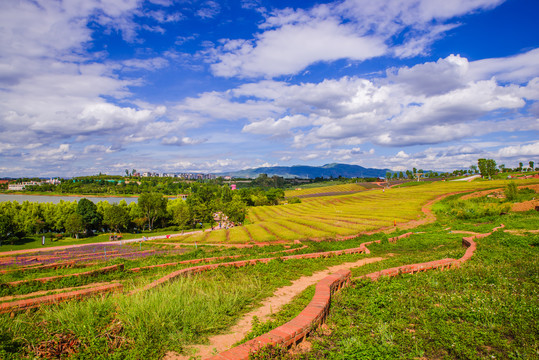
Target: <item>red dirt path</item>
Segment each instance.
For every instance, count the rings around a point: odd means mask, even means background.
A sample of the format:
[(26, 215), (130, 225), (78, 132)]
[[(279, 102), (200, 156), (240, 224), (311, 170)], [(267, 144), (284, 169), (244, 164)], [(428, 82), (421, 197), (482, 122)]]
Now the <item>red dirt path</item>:
[(244, 315), (226, 334), (220, 334), (209, 338), (210, 345), (197, 345), (190, 348), (190, 355), (180, 355), (174, 352), (168, 352), (163, 359), (168, 360), (187, 360), (193, 356), (199, 356), (204, 359), (213, 355), (216, 351), (220, 352), (229, 348), (237, 342), (243, 339), (252, 328), (252, 321), (255, 316), (262, 322), (266, 321), (272, 313), (278, 312), (284, 304), (288, 303), (296, 296), (302, 292), (308, 287), (316, 283), (332, 273), (345, 269), (362, 266), (366, 264), (383, 260), (381, 257), (374, 258), (362, 259), (355, 262), (346, 263), (334, 266), (322, 271), (317, 272), (310, 276), (305, 276), (293, 281), (291, 285), (277, 289), (273, 296), (267, 299), (257, 308)]

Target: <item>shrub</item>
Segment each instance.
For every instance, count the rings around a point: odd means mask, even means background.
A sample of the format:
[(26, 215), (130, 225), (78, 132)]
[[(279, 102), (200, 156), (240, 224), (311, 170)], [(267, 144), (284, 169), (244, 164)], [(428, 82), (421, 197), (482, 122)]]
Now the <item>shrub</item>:
[(507, 213), (511, 208), (510, 204), (506, 203), (484, 203), (469, 201), (454, 201), (454, 208), (450, 211), (450, 215), (451, 215), (458, 219), (470, 219), (493, 216), (499, 215), (503, 213)]
[(511, 181), (511, 182), (507, 184), (504, 191), (506, 198), (509, 201), (515, 201), (518, 195), (518, 190), (517, 186), (515, 182)]

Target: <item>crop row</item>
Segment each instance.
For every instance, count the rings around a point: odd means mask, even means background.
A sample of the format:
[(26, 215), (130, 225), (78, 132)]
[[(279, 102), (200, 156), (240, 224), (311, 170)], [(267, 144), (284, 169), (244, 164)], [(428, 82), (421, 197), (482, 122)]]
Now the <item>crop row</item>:
[(366, 188), (360, 185), (356, 184), (343, 184), (339, 185), (335, 185), (322, 187), (299, 189), (285, 191), (285, 197), (292, 197), (308, 195), (326, 193), (349, 192), (357, 191), (357, 192), (366, 190)]
[[(382, 190), (377, 189), (344, 195), (306, 198), (301, 203), (275, 206), (264, 206), (254, 207), (249, 210), (248, 218), (251, 222), (242, 228), (230, 229), (225, 236), (224, 230), (216, 230), (211, 235), (203, 234), (195, 234), (187, 238), (180, 238), (176, 241), (197, 242), (216, 242), (242, 243), (251, 241), (260, 242), (283, 240), (318, 238), (329, 238), (341, 236), (349, 236), (379, 228), (402, 224), (423, 217), (421, 209), (425, 203), (445, 193), (461, 191), (471, 191), (493, 187), (502, 187), (506, 184), (500, 181), (480, 182), (442, 182), (430, 183), (414, 187), (399, 188)], [(319, 191), (330, 192), (331, 187), (310, 189)], [(344, 185), (337, 185), (344, 189)]]

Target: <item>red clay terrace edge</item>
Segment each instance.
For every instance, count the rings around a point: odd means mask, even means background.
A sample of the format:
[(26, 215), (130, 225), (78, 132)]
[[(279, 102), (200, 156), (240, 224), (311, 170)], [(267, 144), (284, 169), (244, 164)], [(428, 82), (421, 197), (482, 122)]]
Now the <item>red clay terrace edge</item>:
[[(305, 339), (308, 334), (324, 323), (329, 311), (331, 300), (331, 295), (350, 283), (351, 270), (340, 270), (317, 283), (313, 299), (299, 315), (289, 322), (245, 343), (208, 358), (208, 360), (248, 360), (250, 355), (259, 351), (264, 347), (270, 345), (275, 346), (279, 345), (288, 348), (299, 343)], [(457, 260), (453, 259), (444, 259), (436, 261), (402, 266), (372, 273), (359, 277), (375, 280), (382, 276), (396, 276), (403, 273), (414, 273), (431, 269), (445, 269), (458, 266), (471, 258), (476, 249), (475, 238), (483, 238), (504, 227), (503, 224), (486, 234), (480, 234), (463, 238), (461, 243), (468, 248), (463, 257)], [(410, 236), (411, 232), (388, 240), (395, 242), (399, 239)], [(362, 247), (369, 244), (365, 242)]]

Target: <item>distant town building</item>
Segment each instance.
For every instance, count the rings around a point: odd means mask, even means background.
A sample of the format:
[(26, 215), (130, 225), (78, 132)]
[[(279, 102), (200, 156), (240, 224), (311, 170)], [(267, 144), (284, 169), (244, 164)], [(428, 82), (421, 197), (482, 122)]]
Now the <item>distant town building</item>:
[[(214, 179), (217, 177), (213, 174), (195, 173), (159, 173), (147, 172), (143, 172), (141, 177), (163, 177), (178, 178), (186, 180), (199, 180), (210, 179)], [(141, 176), (139, 175), (141, 174), (137, 173), (133, 176)]]
[(18, 191), (25, 190), (26, 186), (38, 186), (42, 184), (41, 182), (33, 181), (29, 181), (31, 182), (26, 182), (11, 184), (8, 185), (8, 190), (14, 191)]

